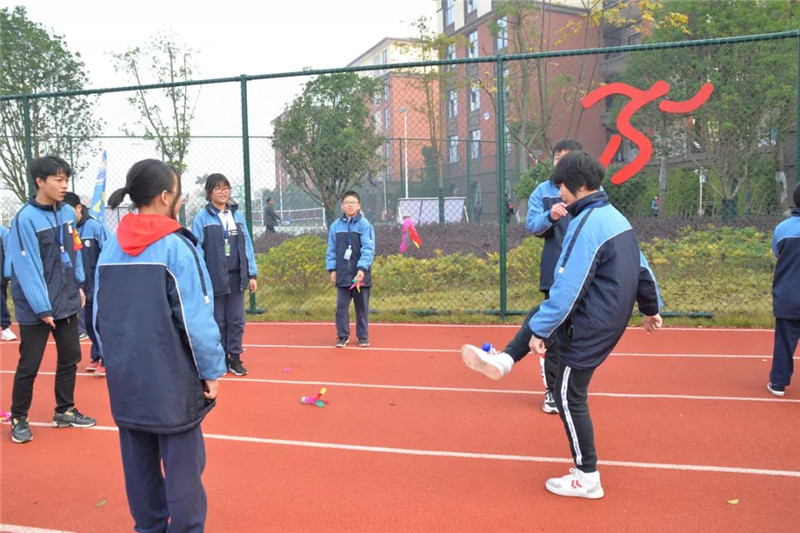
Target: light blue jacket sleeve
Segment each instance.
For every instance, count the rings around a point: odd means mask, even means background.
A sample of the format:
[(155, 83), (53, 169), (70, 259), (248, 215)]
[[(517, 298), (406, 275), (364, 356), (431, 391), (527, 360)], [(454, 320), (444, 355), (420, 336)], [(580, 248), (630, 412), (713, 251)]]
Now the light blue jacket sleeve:
[(235, 218), (241, 225), (245, 242), (245, 250), (248, 263), (248, 268), (249, 278), (253, 279), (257, 277), (258, 272), (257, 265), (255, 260), (254, 251), (252, 240), (247, 228), (246, 222), (243, 216), (238, 211), (233, 214)]
[(192, 233), (198, 242), (197, 247), (201, 250), (203, 245), (204, 239), (204, 217), (205, 209), (203, 209), (197, 213), (194, 218), (191, 229)]
[(24, 211), (20, 211), (12, 221), (7, 250), (14, 276), (17, 280), (32, 310), (40, 319), (52, 315), (52, 307), (44, 277), (39, 244), (35, 229), (31, 220), (21, 215)]
[(375, 236), (373, 227), (366, 219), (362, 218), (360, 258), (357, 265), (358, 268), (366, 271), (370, 269), (374, 259), (375, 245)]
[(579, 232), (567, 263), (562, 267), (564, 255), (568, 252), (574, 229), (578, 224), (571, 224), (570, 229), (565, 237), (562, 252), (558, 260), (555, 281), (550, 290), (550, 297), (543, 301), (538, 312), (529, 320), (529, 325), (533, 333), (540, 338), (548, 338), (571, 314), (585, 287), (589, 286), (593, 280), (596, 270), (595, 254), (596, 250), (591, 244), (588, 232)]
[(335, 239), (336, 231), (336, 226), (338, 223), (338, 219), (332, 223), (329, 229), (328, 244), (326, 255), (326, 271), (336, 271), (336, 237)]
[(537, 236), (543, 236), (547, 231), (551, 229), (554, 224), (549, 218), (549, 211), (544, 211), (542, 192), (544, 190), (541, 183), (531, 194), (528, 201), (528, 208), (526, 220), (526, 229), (530, 232)]
[(214, 319), (213, 292), (210, 277), (204, 263), (197, 254), (197, 249), (189, 243), (188, 247), (181, 244), (177, 247), (178, 251), (174, 264), (170, 265), (170, 270), (174, 272), (182, 306), (183, 316), (178, 317), (178, 323), (184, 324), (200, 378), (206, 380), (217, 379), (226, 373), (225, 356), (217, 323)]

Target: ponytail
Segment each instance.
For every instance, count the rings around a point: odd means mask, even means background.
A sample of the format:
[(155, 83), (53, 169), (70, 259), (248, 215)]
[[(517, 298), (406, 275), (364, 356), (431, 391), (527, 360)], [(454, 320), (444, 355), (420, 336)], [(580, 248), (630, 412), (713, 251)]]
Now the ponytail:
[(120, 205), (126, 195), (130, 196), (134, 208), (150, 204), (153, 199), (164, 191), (171, 191), (173, 187), (173, 181), (177, 180), (178, 193), (180, 193), (180, 176), (174, 168), (161, 161), (154, 159), (145, 159), (134, 164), (127, 173), (125, 186), (113, 192), (108, 201), (109, 208), (114, 209)]
[(118, 189), (112, 193), (108, 200), (108, 207), (111, 209), (116, 209), (122, 202), (124, 198), (128, 193), (128, 187), (123, 187)]

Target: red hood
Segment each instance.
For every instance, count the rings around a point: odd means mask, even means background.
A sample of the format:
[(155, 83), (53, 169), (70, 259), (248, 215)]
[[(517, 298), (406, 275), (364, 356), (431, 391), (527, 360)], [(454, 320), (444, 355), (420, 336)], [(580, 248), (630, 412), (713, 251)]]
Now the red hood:
[(122, 250), (127, 254), (137, 256), (143, 252), (147, 247), (165, 236), (178, 230), (182, 227), (177, 220), (162, 215), (138, 214), (129, 213), (118, 224), (117, 239)]

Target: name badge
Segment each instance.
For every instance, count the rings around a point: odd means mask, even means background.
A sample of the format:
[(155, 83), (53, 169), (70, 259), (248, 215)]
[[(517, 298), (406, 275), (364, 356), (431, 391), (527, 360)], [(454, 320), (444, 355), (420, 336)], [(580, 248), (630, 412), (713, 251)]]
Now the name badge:
[(351, 246), (348, 246), (348, 247), (344, 253), (343, 258), (344, 260), (348, 260), (351, 258), (352, 252)]
[(62, 264), (65, 268), (71, 268), (71, 261), (69, 255), (64, 249), (62, 246), (60, 253)]
[(231, 253), (231, 247), (228, 239), (225, 239), (224, 248), (226, 258), (227, 257), (229, 257)]

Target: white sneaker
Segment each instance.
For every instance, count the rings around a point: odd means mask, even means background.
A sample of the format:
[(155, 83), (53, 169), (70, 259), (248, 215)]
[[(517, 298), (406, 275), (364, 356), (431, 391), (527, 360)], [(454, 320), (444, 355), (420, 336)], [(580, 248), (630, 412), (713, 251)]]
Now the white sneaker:
[(553, 396), (549, 390), (545, 392), (544, 400), (542, 405), (542, 409), (545, 413), (552, 414), (558, 414), (559, 412), (558, 408)]
[(2, 330), (2, 333), (0, 333), (0, 338), (4, 341), (12, 341), (17, 339), (17, 338), (16, 334), (10, 329), (9, 328)]
[(558, 495), (570, 497), (578, 497), (590, 499), (600, 499), (605, 495), (601, 485), (599, 472), (585, 473), (576, 468), (572, 468), (569, 475), (557, 478), (550, 478), (546, 483), (546, 489), (550, 492)]
[(498, 380), (510, 372), (514, 362), (510, 355), (503, 352), (498, 352), (493, 348), (488, 352), (475, 346), (466, 344), (462, 346), (461, 351), (462, 358), (465, 364), (471, 369), (483, 374), (491, 379)]

